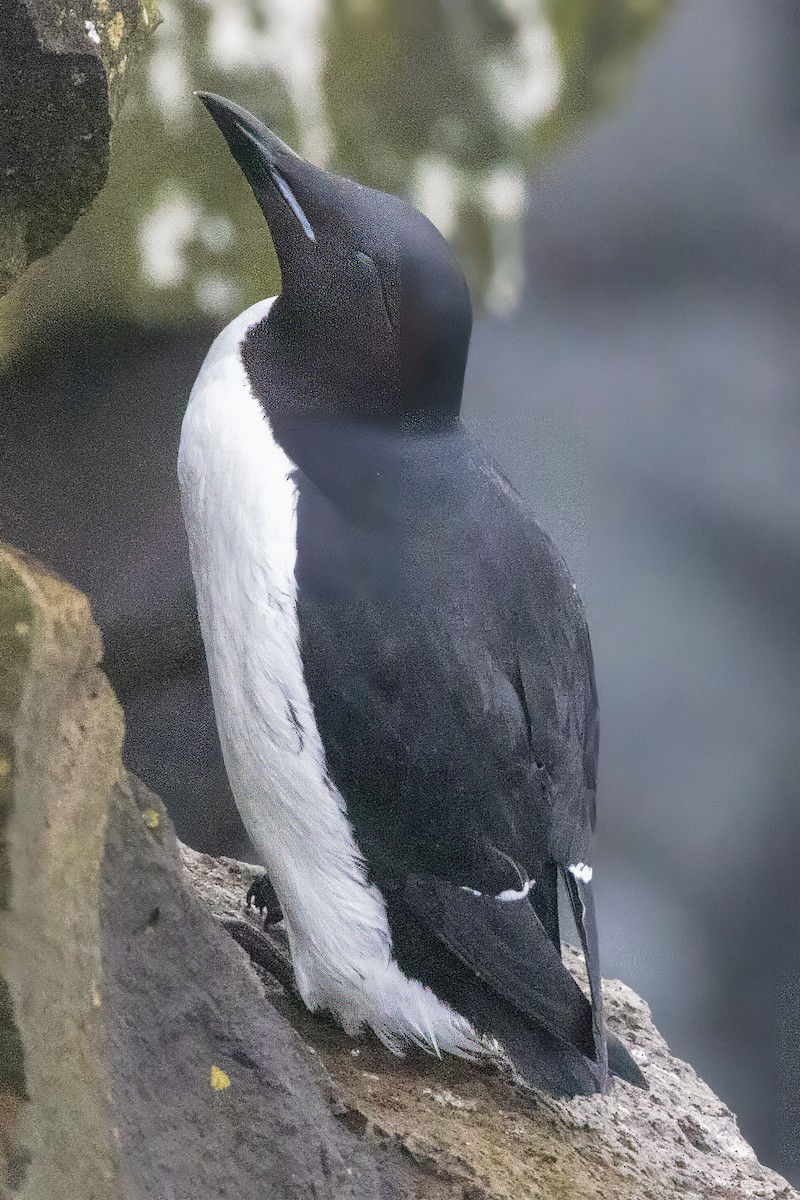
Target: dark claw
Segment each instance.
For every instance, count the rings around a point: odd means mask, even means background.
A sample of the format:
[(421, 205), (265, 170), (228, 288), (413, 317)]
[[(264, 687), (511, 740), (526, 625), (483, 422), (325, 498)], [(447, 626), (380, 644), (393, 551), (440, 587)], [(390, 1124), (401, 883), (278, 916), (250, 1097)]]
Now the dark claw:
[(280, 904), (267, 874), (264, 873), (253, 880), (248, 890), (246, 898), (246, 907), (250, 908), (253, 904), (264, 918), (264, 927), (266, 928), (279, 922), (283, 919), (283, 915)]
[(292, 995), (298, 995), (297, 987), (288, 953), (273, 943), (268, 935), (242, 920), (236, 919), (227, 919), (221, 923), (245, 951), (253, 962), (264, 970), (276, 980)]

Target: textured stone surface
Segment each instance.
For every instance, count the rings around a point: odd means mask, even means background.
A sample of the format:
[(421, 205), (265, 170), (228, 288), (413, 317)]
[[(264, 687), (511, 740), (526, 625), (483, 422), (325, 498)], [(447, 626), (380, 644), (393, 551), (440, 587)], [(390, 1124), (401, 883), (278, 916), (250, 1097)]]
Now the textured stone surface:
[(0, 124), (4, 133), (0, 147), (0, 296), (33, 262), (50, 251), (64, 238), (107, 179), (111, 125), (122, 101), (131, 60), (159, 20), (154, 0), (32, 0), (4, 0), (0, 30)]
[(187, 1200), (268, 1196), (273, 1200), (369, 1200), (439, 1196), (438, 1183), (391, 1142), (352, 1131), (335, 1116), (331, 1084), (319, 1057), (270, 1003), (246, 955), (211, 917), (182, 874), (174, 831), (159, 800), (130, 775), (113, 799), (107, 833), (102, 896), (103, 1009), (113, 1110), (127, 1196), (134, 1200)]
[(98, 1002), (101, 976), (99, 925), (99, 875), (108, 798), (121, 772), (122, 714), (98, 665), (102, 646), (85, 597), (12, 552), (0, 547), (0, 970), (0, 1189), (26, 1183), (25, 1197), (49, 1197), (57, 1180), (59, 1196), (103, 1200), (117, 1196), (115, 1164)]
[[(655, 1027), (646, 1003), (619, 981), (605, 981), (604, 990), (610, 1026), (627, 1041), (649, 1082), (648, 1093), (616, 1080), (611, 1095), (562, 1101), (521, 1088), (492, 1069), (410, 1055), (399, 1060), (370, 1040), (353, 1043), (323, 1018), (313, 1016), (289, 996), (276, 1002), (317, 1053), (331, 1075), (352, 1126), (374, 1131), (399, 1143), (450, 1187), (449, 1195), (484, 1200), (546, 1200), (579, 1196), (588, 1200), (744, 1200), (750, 1198), (797, 1200), (798, 1195), (784, 1180), (761, 1165), (737, 1128), (735, 1117), (688, 1065), (673, 1056)], [(257, 868), (228, 859), (214, 859), (183, 847), (183, 859), (197, 892), (218, 918), (244, 920), (257, 929), (258, 917), (242, 909), (242, 898)], [(581, 955), (566, 946), (567, 962), (585, 987)], [(285, 949), (281, 925), (269, 931), (278, 951)]]

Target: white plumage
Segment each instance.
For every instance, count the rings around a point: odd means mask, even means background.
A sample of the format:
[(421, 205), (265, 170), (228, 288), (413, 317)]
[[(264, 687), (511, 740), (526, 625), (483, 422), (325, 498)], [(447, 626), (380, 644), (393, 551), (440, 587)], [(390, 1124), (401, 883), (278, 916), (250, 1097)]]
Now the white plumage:
[(367, 1025), (393, 1050), (411, 1041), (431, 1050), (471, 1056), (488, 1050), (466, 1021), (419, 982), (408, 978), (395, 963), (383, 897), (368, 881), (342, 798), (327, 776), (324, 752), (303, 674), (296, 603), (296, 490), (292, 478), (294, 466), (272, 436), (269, 422), (249, 386), (240, 347), (247, 330), (266, 316), (273, 300), (265, 300), (246, 310), (215, 339), (194, 386), (183, 422), (178, 463), (181, 496), (217, 722), (229, 781), (246, 829), (263, 860), (284, 912), (298, 987), (308, 1007), (330, 1009), (350, 1034)]

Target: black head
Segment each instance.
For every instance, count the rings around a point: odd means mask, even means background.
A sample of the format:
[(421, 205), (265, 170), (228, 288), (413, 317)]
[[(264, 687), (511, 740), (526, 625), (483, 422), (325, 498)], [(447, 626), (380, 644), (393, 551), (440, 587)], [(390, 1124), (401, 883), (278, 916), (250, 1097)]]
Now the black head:
[(225, 137), (268, 222), (281, 268), (282, 290), (266, 321), (251, 332), (245, 347), (245, 364), (258, 392), (273, 405), (318, 412), (401, 419), (425, 426), (446, 424), (458, 416), (472, 320), (470, 299), (465, 279), (445, 239), (423, 215), (405, 201), (326, 172), (299, 157), (258, 120), (238, 106), (213, 94), (197, 93)]

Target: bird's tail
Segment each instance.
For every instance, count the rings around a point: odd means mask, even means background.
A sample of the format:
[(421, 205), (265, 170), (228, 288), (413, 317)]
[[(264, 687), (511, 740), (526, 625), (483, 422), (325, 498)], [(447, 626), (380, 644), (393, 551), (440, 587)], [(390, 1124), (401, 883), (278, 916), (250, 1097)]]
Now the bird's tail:
[[(643, 1077), (621, 1042), (604, 1034), (602, 1007), (596, 1011), (562, 962), (559, 953), (527, 898), (507, 901), (476, 893), (431, 876), (411, 875), (401, 887), (387, 892), (387, 907), (397, 962), (405, 972), (426, 982), (438, 996), (467, 1018), (478, 1032), (499, 1040), (520, 1072), (533, 1084), (560, 1095), (590, 1094), (606, 1089), (608, 1070), (644, 1087)], [(590, 896), (585, 919), (580, 894), (576, 892), (582, 924), (588, 936), (595, 990), (599, 994), (597, 942)]]
[(592, 1025), (596, 1064), (602, 1091), (608, 1090), (608, 1049), (603, 1006), (602, 985), (599, 963), (599, 947), (591, 878), (584, 878), (586, 869), (581, 863), (579, 868), (568, 868), (563, 871), (563, 878), (583, 950), (589, 985), (592, 1009)]
[(622, 1042), (606, 1031), (599, 960), (599, 947), (591, 875), (587, 880), (585, 866), (581, 863), (577, 869), (568, 868), (563, 871), (563, 878), (583, 950), (590, 991), (592, 1010), (592, 1024), (596, 1063), (603, 1090), (607, 1089), (609, 1072), (639, 1087), (646, 1087), (646, 1082), (639, 1068)]
[(536, 1085), (561, 1095), (590, 1094), (602, 1088), (593, 1035), (591, 1004), (570, 975), (528, 899), (505, 901), (474, 893), (429, 876), (409, 876), (402, 890), (387, 900), (395, 948), (399, 966), (427, 983), (481, 1032), (500, 1041), (523, 1076)]

